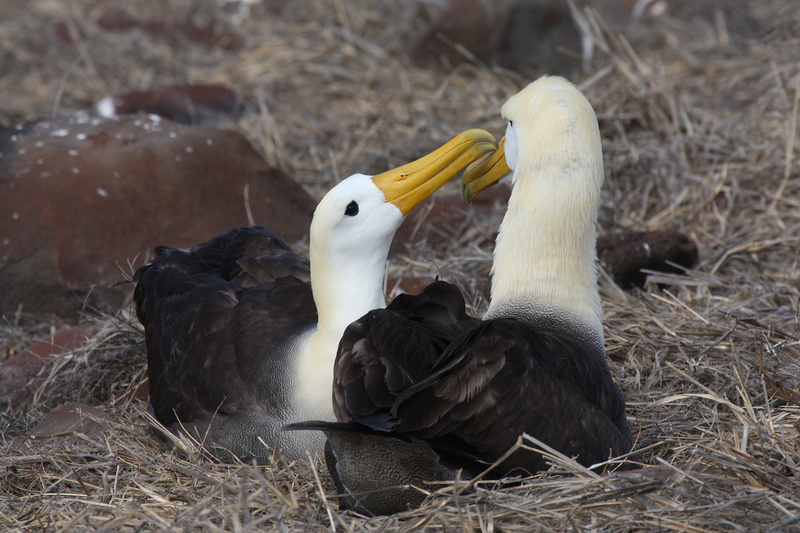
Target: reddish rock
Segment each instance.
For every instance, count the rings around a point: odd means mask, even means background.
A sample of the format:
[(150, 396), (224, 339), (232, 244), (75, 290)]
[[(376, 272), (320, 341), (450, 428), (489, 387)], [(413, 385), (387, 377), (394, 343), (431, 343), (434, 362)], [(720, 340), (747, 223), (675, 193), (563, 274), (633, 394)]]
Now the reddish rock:
[[(152, 37), (163, 39), (169, 42), (175, 42), (178, 37), (201, 45), (226, 49), (239, 49), (244, 45), (241, 36), (227, 31), (219, 31), (212, 27), (201, 27), (189, 22), (179, 22), (138, 18), (119, 13), (106, 13), (97, 19), (97, 25), (101, 28), (108, 31), (117, 31), (140, 30)], [(74, 24), (57, 23), (52, 29), (54, 35), (62, 42), (71, 44), (84, 39), (85, 35), (81, 28)]]
[(53, 357), (79, 348), (85, 345), (88, 339), (83, 331), (75, 329), (69, 329), (58, 333), (47, 340), (35, 342), (10, 359), (0, 364), (0, 396), (3, 400), (3, 412), (15, 412), (25, 407), (32, 398), (35, 391), (45, 378), (47, 374), (45, 367), (50, 365)]
[(391, 277), (387, 279), (386, 286), (387, 295), (389, 299), (393, 298), (399, 294), (419, 294), (427, 286), (435, 280), (430, 276), (400, 276), (398, 277)]
[(170, 41), (174, 41), (176, 37), (181, 37), (189, 41), (207, 46), (228, 49), (238, 49), (242, 47), (243, 41), (239, 35), (224, 31), (219, 31), (212, 27), (200, 27), (191, 22), (181, 22), (139, 18), (119, 13), (104, 13), (97, 21), (98, 26), (106, 30), (113, 31), (140, 30), (154, 37)]
[(187, 85), (175, 85), (153, 90), (132, 91), (118, 96), (108, 97), (97, 104), (96, 109), (101, 116), (109, 117), (140, 112), (151, 113), (174, 121), (188, 124), (205, 122), (223, 115), (238, 116), (244, 109), (244, 100), (239, 94), (227, 87), (216, 84), (191, 84)]
[(84, 404), (75, 402), (71, 402), (60, 406), (49, 413), (32, 428), (26, 434), (32, 437), (43, 437), (68, 433), (81, 433), (91, 438), (99, 436), (103, 434), (105, 427), (100, 421), (114, 422), (114, 418), (103, 410)]
[(111, 119), (84, 116), (35, 122), (0, 135), (0, 316), (16, 312), (20, 305), (28, 313), (54, 313), (75, 321), (87, 294), (94, 286), (92, 305), (107, 298), (117, 305), (130, 290), (130, 286), (110, 286), (126, 277), (159, 245), (190, 246), (237, 226), (262, 224), (290, 243), (306, 237), (315, 203), (304, 190), (286, 174), (269, 166), (242, 135), (231, 131), (183, 126), (152, 115)]
[(642, 270), (672, 273), (680, 273), (696, 264), (698, 257), (698, 249), (696, 243), (682, 233), (675, 231), (653, 231), (649, 232), (623, 232), (608, 234), (599, 237), (597, 243), (598, 257), (618, 285), (624, 289), (635, 287), (644, 287), (647, 276)]
[(107, 427), (102, 422), (115, 422), (114, 418), (103, 410), (84, 404), (71, 402), (58, 407), (49, 413), (32, 428), (28, 431), (25, 438), (15, 438), (9, 447), (10, 452), (24, 453), (31, 454), (36, 453), (43, 442), (51, 438), (61, 438), (68, 437), (74, 434), (80, 434), (91, 439), (99, 439), (106, 433)]

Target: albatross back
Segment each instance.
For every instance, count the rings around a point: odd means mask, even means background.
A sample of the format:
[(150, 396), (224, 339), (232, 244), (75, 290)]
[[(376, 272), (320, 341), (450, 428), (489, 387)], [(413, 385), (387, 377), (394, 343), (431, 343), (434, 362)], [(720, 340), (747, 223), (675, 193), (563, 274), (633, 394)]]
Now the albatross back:
[(209, 450), (220, 459), (266, 460), (270, 452), (258, 440), (259, 434), (267, 444), (274, 444), (279, 429), (289, 415), (287, 372), (291, 369), (287, 354), (294, 339), (315, 326), (317, 317), (311, 291), (308, 261), (294, 253), (281, 241), (262, 227), (236, 229), (190, 249), (157, 248), (155, 260), (137, 271), (134, 296), (138, 318), (145, 327), (151, 409), (158, 420), (172, 432), (187, 432), (201, 443), (209, 443)]

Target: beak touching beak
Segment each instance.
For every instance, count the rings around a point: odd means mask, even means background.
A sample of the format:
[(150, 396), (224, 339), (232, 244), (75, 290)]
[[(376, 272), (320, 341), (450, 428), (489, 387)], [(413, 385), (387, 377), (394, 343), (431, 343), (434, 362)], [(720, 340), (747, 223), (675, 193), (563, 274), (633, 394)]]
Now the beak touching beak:
[(471, 129), (462, 133), (435, 151), (417, 160), (373, 177), (372, 181), (384, 194), (386, 201), (395, 205), (405, 215), (416, 206), (466, 167), (498, 148), (494, 138), (489, 132), (478, 129)]
[(465, 171), (462, 180), (462, 195), (467, 204), (468, 204), (483, 190), (495, 184), (503, 177), (512, 171), (506, 163), (504, 146), (505, 142), (505, 136), (499, 143), (496, 151), (486, 154), (481, 158), (472, 163)]

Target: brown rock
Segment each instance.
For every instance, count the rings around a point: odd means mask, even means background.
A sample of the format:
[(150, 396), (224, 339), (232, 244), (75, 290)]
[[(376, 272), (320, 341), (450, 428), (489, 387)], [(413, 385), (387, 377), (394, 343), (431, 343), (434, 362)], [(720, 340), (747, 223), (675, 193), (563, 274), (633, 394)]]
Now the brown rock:
[(49, 413), (26, 433), (32, 437), (45, 437), (68, 433), (81, 433), (90, 437), (96, 437), (103, 434), (105, 426), (97, 420), (114, 422), (114, 418), (103, 410), (81, 403), (72, 402), (60, 406)]
[(120, 13), (114, 13), (106, 12), (97, 21), (98, 26), (108, 31), (122, 31), (138, 29), (154, 37), (170, 41), (174, 41), (179, 36), (189, 41), (207, 46), (228, 49), (238, 49), (242, 47), (243, 43), (241, 36), (225, 31), (220, 31), (212, 27), (200, 27), (191, 22), (181, 22), (139, 18)]
[(47, 375), (45, 368), (51, 364), (54, 356), (77, 349), (86, 344), (88, 338), (82, 330), (70, 329), (58, 333), (47, 340), (35, 342), (10, 359), (0, 364), (0, 398), (2, 398), (3, 412), (16, 412), (25, 407), (32, 398), (34, 393)]
[(106, 433), (106, 426), (99, 421), (114, 422), (114, 418), (103, 410), (84, 404), (72, 402), (62, 405), (49, 413), (32, 428), (27, 432), (26, 437), (19, 437), (14, 439), (9, 447), (9, 452), (19, 452), (29, 454), (34, 454), (44, 441), (53, 438), (63, 438), (79, 434), (92, 439), (98, 439)]
[(262, 224), (290, 243), (306, 236), (315, 203), (291, 177), (269, 166), (242, 135), (229, 131), (180, 125), (153, 115), (108, 119), (81, 115), (67, 119), (38, 121), (0, 135), (0, 316), (15, 312), (21, 304), (28, 313), (53, 313), (76, 321), (85, 297), (94, 286), (92, 306), (106, 299), (117, 305), (131, 288), (110, 286), (132, 273), (133, 263), (141, 264), (156, 245), (187, 246), (201, 242), (239, 225)]
[(422, 292), (424, 288), (434, 281), (434, 278), (430, 276), (401, 276), (397, 277), (392, 277), (388, 278), (386, 284), (387, 294), (390, 299), (400, 294), (410, 294), (414, 295)]
[(650, 232), (624, 232), (608, 234), (599, 237), (597, 241), (598, 257), (621, 288), (644, 287), (648, 275), (641, 270), (647, 270), (670, 273), (679, 273), (684, 271), (679, 267), (692, 268), (698, 259), (698, 249), (696, 243), (682, 233), (675, 231), (652, 231)]

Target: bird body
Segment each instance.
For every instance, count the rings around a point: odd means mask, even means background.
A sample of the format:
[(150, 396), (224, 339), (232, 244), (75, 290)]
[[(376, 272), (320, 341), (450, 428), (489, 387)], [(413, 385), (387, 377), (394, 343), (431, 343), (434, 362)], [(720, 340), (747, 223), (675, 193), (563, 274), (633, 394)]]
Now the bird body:
[(322, 454), (324, 438), (312, 433), (280, 433), (282, 425), (307, 418), (334, 419), (330, 394), (336, 349), (347, 324), (373, 308), (385, 306), (382, 289), (385, 264), (392, 238), (407, 212), (470, 163), (496, 146), (490, 133), (470, 129), (426, 157), (376, 176), (354, 175), (339, 183), (321, 200), (315, 212), (310, 231), (310, 261), (298, 256), (276, 237), (260, 227), (237, 229), (190, 249), (158, 248), (155, 260), (137, 271), (134, 297), (139, 318), (145, 328), (151, 406), (157, 420), (171, 432), (191, 435), (217, 458), (268, 461), (272, 452), (265, 445), (280, 449), (290, 458), (306, 458), (306, 451)]

